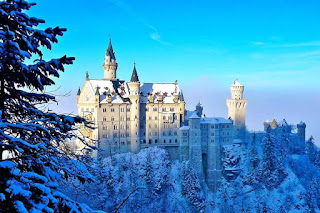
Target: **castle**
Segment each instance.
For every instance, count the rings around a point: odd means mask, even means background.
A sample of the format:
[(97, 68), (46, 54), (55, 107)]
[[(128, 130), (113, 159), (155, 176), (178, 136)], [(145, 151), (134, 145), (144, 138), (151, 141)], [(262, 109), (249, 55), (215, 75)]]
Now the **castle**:
[(227, 100), (228, 112), (228, 118), (216, 117), (206, 117), (203, 113), (203, 105), (199, 102), (193, 112), (185, 109), (185, 102), (183, 93), (176, 81), (172, 83), (141, 83), (135, 63), (129, 83), (116, 78), (118, 65), (110, 39), (103, 64), (104, 74), (104, 79), (90, 79), (87, 72), (83, 88), (78, 90), (77, 97), (78, 114), (93, 122), (96, 128), (91, 129), (80, 127), (81, 134), (98, 141), (99, 152), (93, 154), (98, 158), (107, 157), (117, 153), (132, 152), (136, 153), (144, 148), (156, 146), (166, 149), (171, 159), (183, 161), (189, 160), (199, 177), (203, 178), (211, 191), (216, 189), (224, 170), (222, 163), (223, 148), (243, 142), (238, 134), (245, 125), (245, 116), (247, 100), (243, 98), (244, 86), (237, 80), (230, 86), (231, 98)]

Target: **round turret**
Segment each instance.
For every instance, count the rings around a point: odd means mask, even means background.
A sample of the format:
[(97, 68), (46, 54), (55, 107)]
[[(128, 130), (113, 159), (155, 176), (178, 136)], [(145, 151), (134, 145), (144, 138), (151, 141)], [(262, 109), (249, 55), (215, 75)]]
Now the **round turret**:
[(230, 86), (231, 96), (232, 94), (232, 99), (243, 99), (244, 86), (237, 80), (235, 80), (233, 84)]

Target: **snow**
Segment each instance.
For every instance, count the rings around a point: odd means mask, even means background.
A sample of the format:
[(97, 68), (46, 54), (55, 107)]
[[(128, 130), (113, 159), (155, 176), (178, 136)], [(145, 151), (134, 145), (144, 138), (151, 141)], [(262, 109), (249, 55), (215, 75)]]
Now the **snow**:
[(205, 118), (201, 118), (200, 123), (218, 124), (232, 124), (232, 121), (231, 120), (220, 117), (209, 117), (211, 118), (206, 117)]
[(200, 118), (195, 111), (189, 118), (190, 119), (200, 119)]
[(237, 80), (235, 80), (231, 86), (239, 86), (243, 87), (243, 85)]
[(186, 131), (190, 129), (190, 127), (188, 126), (183, 126), (179, 128), (181, 129), (179, 130)]

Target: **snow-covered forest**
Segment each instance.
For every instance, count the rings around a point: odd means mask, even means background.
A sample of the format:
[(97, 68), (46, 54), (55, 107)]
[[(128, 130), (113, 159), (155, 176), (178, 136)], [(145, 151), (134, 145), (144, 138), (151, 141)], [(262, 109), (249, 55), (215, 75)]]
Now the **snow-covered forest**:
[[(45, 88), (54, 84), (54, 77), (58, 78), (66, 65), (71, 65), (76, 58), (64, 56), (56, 59), (47, 59), (41, 51), (45, 48), (50, 50), (53, 44), (58, 42), (58, 37), (63, 35), (66, 29), (57, 27), (41, 30), (40, 27), (44, 20), (28, 16), (25, 12), (36, 5), (23, 0), (8, 0), (0, 2), (0, 164), (0, 212), (145, 212), (320, 212), (320, 151), (312, 137), (306, 141), (305, 148), (293, 149), (291, 145), (295, 143), (286, 130), (281, 134), (274, 134), (269, 128), (264, 137), (259, 138), (244, 131), (243, 136), (248, 142), (224, 147), (223, 164), (224, 174), (216, 191), (210, 191), (203, 180), (199, 178), (189, 162), (171, 161), (166, 150), (155, 147), (142, 150), (138, 153), (117, 154), (104, 159), (92, 160), (90, 153), (97, 148), (87, 143), (88, 139), (81, 137), (75, 133), (77, 129), (76, 124), (81, 124), (92, 129), (91, 123), (80, 117), (54, 113), (41, 106), (56, 101), (54, 96), (45, 92)], [(66, 141), (77, 139), (87, 145), (83, 153), (75, 152)], [(227, 169), (238, 171), (230, 176)]]

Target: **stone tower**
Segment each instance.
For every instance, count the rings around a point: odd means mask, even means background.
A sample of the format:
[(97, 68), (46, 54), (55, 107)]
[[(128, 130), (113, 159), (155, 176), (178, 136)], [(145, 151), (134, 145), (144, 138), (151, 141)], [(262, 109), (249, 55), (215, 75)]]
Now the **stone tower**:
[(195, 112), (189, 119), (189, 128), (190, 126), (189, 135), (189, 159), (192, 166), (195, 170), (197, 172), (198, 176), (202, 181), (203, 177), (203, 166), (202, 159), (201, 140), (200, 120), (200, 118)]
[(237, 130), (241, 129), (240, 128), (245, 126), (246, 109), (247, 105), (247, 99), (243, 99), (244, 85), (240, 84), (238, 80), (235, 80), (233, 84), (230, 87), (231, 95), (231, 99), (227, 99), (228, 113), (228, 117), (232, 119), (233, 123)]
[(115, 54), (115, 53), (112, 46), (111, 39), (110, 39), (108, 48), (107, 48), (103, 65), (104, 73), (104, 79), (109, 80), (117, 80), (116, 75), (116, 73), (118, 65), (116, 61)]
[(140, 121), (139, 123), (140, 117), (140, 84), (138, 75), (136, 69), (135, 62), (130, 82), (128, 83), (129, 87), (129, 97), (131, 102), (131, 106), (130, 110), (131, 112), (130, 116), (131, 126), (131, 143), (130, 148), (131, 146), (131, 152), (136, 153), (140, 152)]
[(200, 117), (202, 117), (203, 111), (203, 106), (200, 100), (199, 102), (196, 106), (197, 115)]
[(299, 137), (302, 150), (306, 149), (305, 148), (305, 135), (306, 125), (305, 123), (301, 121), (299, 124), (297, 124), (298, 135)]

